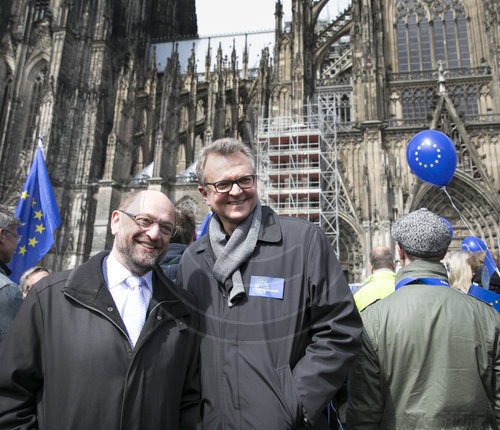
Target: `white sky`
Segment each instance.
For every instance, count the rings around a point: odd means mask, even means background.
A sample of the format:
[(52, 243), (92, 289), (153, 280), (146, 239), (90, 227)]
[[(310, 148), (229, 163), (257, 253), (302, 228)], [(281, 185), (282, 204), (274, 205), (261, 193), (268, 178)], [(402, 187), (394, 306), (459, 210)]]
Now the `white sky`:
[[(274, 30), (275, 20), (274, 14), (276, 1), (272, 0), (196, 0), (196, 8), (198, 20), (198, 33), (200, 37), (214, 35), (233, 33), (241, 33), (259, 30)], [(332, 18), (345, 9), (350, 2), (349, 0), (330, 0), (322, 12), (321, 16), (327, 17), (326, 13)], [(291, 16), (291, 0), (283, 0), (284, 21), (290, 20)]]

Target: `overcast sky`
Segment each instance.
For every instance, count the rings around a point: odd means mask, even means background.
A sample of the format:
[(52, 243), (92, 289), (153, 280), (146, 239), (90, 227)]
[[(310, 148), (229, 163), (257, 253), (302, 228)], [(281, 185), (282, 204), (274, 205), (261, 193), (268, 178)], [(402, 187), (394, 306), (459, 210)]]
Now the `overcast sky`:
[[(196, 8), (198, 20), (198, 32), (200, 37), (217, 34), (237, 33), (254, 31), (259, 30), (273, 30), (275, 21), (274, 13), (275, 9), (275, 0), (196, 0)], [(329, 4), (324, 8), (323, 14), (329, 14), (331, 19), (335, 16), (349, 4), (349, 0), (330, 0)], [(291, 19), (291, 0), (283, 0), (283, 4), (285, 17), (285, 21)]]

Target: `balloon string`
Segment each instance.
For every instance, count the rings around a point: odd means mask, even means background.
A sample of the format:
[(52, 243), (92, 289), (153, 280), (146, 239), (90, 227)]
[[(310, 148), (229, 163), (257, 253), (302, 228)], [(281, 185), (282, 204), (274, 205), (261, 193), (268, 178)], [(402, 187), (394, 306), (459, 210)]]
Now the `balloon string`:
[(460, 218), (467, 228), (471, 234), (473, 237), (474, 235), (474, 234), (469, 226), (463, 217), (458, 209), (455, 205), (452, 199), (447, 190), (446, 186), (441, 187), (441, 188), (445, 193), (448, 197), (450, 201), (452, 206), (458, 214)]
[[(441, 187), (441, 188), (445, 193), (448, 197), (453, 207), (456, 211), (460, 217), (460, 218), (467, 228), (471, 234), (473, 237), (474, 235), (471, 229), (466, 222), (458, 209), (455, 205), (451, 197), (447, 191), (446, 186)], [(498, 267), (495, 267), (495, 271), (500, 277), (500, 271)], [(480, 248), (480, 244), (479, 244), (476, 239), (476, 243)], [(485, 288), (488, 289), (490, 288)]]

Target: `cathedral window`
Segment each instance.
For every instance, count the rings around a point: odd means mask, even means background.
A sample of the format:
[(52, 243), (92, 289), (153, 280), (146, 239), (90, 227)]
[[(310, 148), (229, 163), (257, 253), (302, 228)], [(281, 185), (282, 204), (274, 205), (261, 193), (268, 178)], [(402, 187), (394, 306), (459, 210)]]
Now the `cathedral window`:
[(48, 11), (49, 7), (49, 0), (36, 0), (35, 4), (34, 17), (34, 22), (39, 21), (43, 19), (46, 15)]
[(31, 94), (26, 98), (29, 100), (29, 104), (26, 117), (26, 131), (24, 139), (24, 148), (31, 148), (37, 138), (36, 134), (38, 125), (38, 118), (40, 107), (42, 100), (42, 94), (45, 78), (46, 69), (43, 69), (36, 77), (32, 85)]
[(350, 98), (348, 94), (344, 94), (339, 97), (338, 96), (337, 107), (338, 105), (337, 112), (338, 120), (342, 123), (349, 123), (351, 120), (351, 103)]
[(417, 72), (435, 69), (438, 61), (442, 61), (446, 69), (470, 67), (470, 55), (467, 28), (465, 14), (460, 0), (440, 0), (433, 2), (425, 2), (418, 0), (399, 0), (397, 6), (398, 14), (396, 26), (397, 48), (399, 67), (399, 72)]
[[(408, 80), (434, 80), (438, 78), (437, 68), (441, 67), (449, 77), (467, 76), (471, 63), (466, 13), (461, 0), (396, 0), (397, 14), (395, 28), (399, 79)], [(428, 83), (423, 82), (416, 88), (404, 90), (400, 98), (402, 113), (408, 123), (426, 123), (431, 117), (436, 98), (435, 85), (430, 89)], [(472, 119), (478, 116), (478, 87), (473, 84), (466, 85), (447, 80), (447, 90), (458, 113)]]
[(401, 96), (401, 101), (404, 118), (411, 118), (418, 122), (427, 121), (432, 116), (433, 106), (436, 96), (435, 92), (432, 88), (424, 89), (418, 88), (414, 90), (404, 90)]
[(450, 96), (458, 114), (468, 116), (474, 118), (478, 113), (478, 106), (477, 102), (478, 94), (477, 88), (473, 85), (469, 85), (466, 87), (458, 86), (454, 88)]

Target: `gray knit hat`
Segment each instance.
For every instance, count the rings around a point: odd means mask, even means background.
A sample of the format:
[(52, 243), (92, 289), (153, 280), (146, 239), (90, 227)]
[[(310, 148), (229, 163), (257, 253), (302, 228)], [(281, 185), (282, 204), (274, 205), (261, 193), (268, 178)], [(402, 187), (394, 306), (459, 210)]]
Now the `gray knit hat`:
[(406, 215), (393, 224), (391, 231), (392, 236), (406, 252), (417, 257), (424, 258), (438, 257), (446, 251), (451, 241), (451, 233), (449, 228), (442, 218), (425, 208), (421, 208)]

